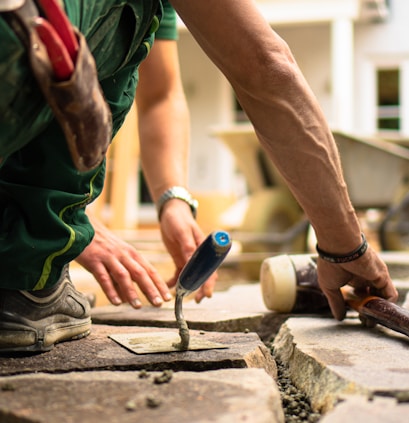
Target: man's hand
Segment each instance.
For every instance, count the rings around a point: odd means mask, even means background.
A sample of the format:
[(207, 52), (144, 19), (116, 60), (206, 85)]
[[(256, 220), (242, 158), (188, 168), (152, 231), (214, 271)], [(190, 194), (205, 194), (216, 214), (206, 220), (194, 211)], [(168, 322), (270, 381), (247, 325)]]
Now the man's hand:
[[(167, 283), (169, 287), (173, 287), (177, 283), (177, 278), (182, 269), (197, 248), (204, 240), (205, 236), (194, 219), (190, 207), (184, 202), (178, 199), (174, 199), (168, 201), (164, 206), (161, 216), (161, 231), (163, 241), (174, 261), (176, 268), (174, 276)], [(200, 302), (205, 297), (211, 298), (217, 277), (216, 271), (197, 292), (195, 296), (196, 302)]]
[(341, 320), (345, 317), (346, 311), (345, 301), (341, 293), (340, 288), (347, 284), (351, 285), (358, 291), (375, 294), (388, 300), (393, 301), (397, 300), (398, 294), (391, 280), (386, 266), (371, 247), (369, 246), (364, 255), (357, 260), (342, 264), (336, 264), (330, 263), (318, 258), (318, 278), (320, 286), (327, 298), (333, 315), (337, 320)]
[(92, 223), (95, 229), (95, 236), (91, 243), (76, 260), (82, 266), (94, 275), (107, 297), (115, 306), (127, 301), (135, 308), (140, 308), (142, 304), (135, 289), (137, 285), (152, 305), (159, 307), (165, 301), (173, 299), (168, 287), (156, 270), (148, 261), (129, 244), (125, 242), (115, 235), (101, 223), (92, 218)]

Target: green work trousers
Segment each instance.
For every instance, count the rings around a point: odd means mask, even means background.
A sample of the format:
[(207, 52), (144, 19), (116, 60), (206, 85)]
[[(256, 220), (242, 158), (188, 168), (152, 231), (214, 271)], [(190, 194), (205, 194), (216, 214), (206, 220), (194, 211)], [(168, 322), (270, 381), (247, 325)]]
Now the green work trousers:
[[(85, 213), (85, 207), (97, 197), (103, 188), (105, 164), (82, 174), (73, 166), (63, 133), (40, 91), (28, 65), (27, 51), (0, 13), (0, 141), (0, 288), (36, 290), (51, 287), (58, 279), (64, 265), (76, 258), (91, 241), (94, 233)], [(148, 53), (153, 40), (153, 31), (157, 28), (161, 13), (157, 0), (65, 0), (65, 10), (71, 21), (85, 36), (96, 62), (99, 80), (113, 117), (113, 136), (120, 127), (133, 102), (137, 81), (137, 67)]]

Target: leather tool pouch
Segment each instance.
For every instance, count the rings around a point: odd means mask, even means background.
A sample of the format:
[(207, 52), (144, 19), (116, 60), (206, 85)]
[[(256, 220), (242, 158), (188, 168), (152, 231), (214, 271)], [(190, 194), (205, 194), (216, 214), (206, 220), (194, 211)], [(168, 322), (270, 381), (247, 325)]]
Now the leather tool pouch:
[(0, 0), (0, 12), (6, 12), (15, 10), (19, 8), (24, 5), (25, 0)]
[(44, 95), (64, 133), (71, 156), (75, 166), (80, 171), (88, 171), (98, 166), (103, 160), (112, 137), (112, 119), (109, 107), (105, 100), (98, 81), (95, 61), (88, 47), (84, 36), (76, 30), (79, 45), (79, 49), (74, 71), (69, 80), (60, 82), (54, 80), (52, 67), (45, 47), (39, 38), (33, 24), (33, 19), (39, 15), (37, 7), (32, 0), (27, 0), (23, 6), (9, 13), (8, 20), (10, 25), (27, 46), (31, 67), (37, 81)]

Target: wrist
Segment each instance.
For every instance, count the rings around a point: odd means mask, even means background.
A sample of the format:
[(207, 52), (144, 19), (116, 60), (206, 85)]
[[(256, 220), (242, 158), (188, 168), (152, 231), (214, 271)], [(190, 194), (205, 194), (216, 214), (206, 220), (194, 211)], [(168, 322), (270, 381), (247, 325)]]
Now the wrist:
[(328, 262), (336, 264), (340, 264), (350, 262), (356, 260), (362, 256), (366, 251), (368, 247), (368, 244), (364, 234), (361, 232), (361, 238), (362, 242), (358, 247), (351, 251), (345, 254), (331, 253), (325, 251), (320, 248), (317, 243), (316, 248), (319, 257), (324, 260)]
[(179, 186), (173, 186), (165, 191), (159, 198), (156, 207), (157, 207), (158, 219), (160, 222), (162, 212), (164, 207), (167, 202), (173, 199), (177, 199), (182, 201), (189, 205), (191, 211), (194, 218), (196, 218), (198, 205), (198, 201), (194, 198), (186, 188)]

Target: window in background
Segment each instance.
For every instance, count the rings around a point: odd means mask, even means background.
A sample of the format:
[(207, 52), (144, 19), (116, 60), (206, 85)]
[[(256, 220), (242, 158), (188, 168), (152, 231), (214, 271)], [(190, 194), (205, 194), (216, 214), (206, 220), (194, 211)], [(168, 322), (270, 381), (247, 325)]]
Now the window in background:
[(378, 69), (377, 72), (377, 128), (381, 131), (399, 131), (401, 126), (400, 117), (400, 73), (399, 69)]

